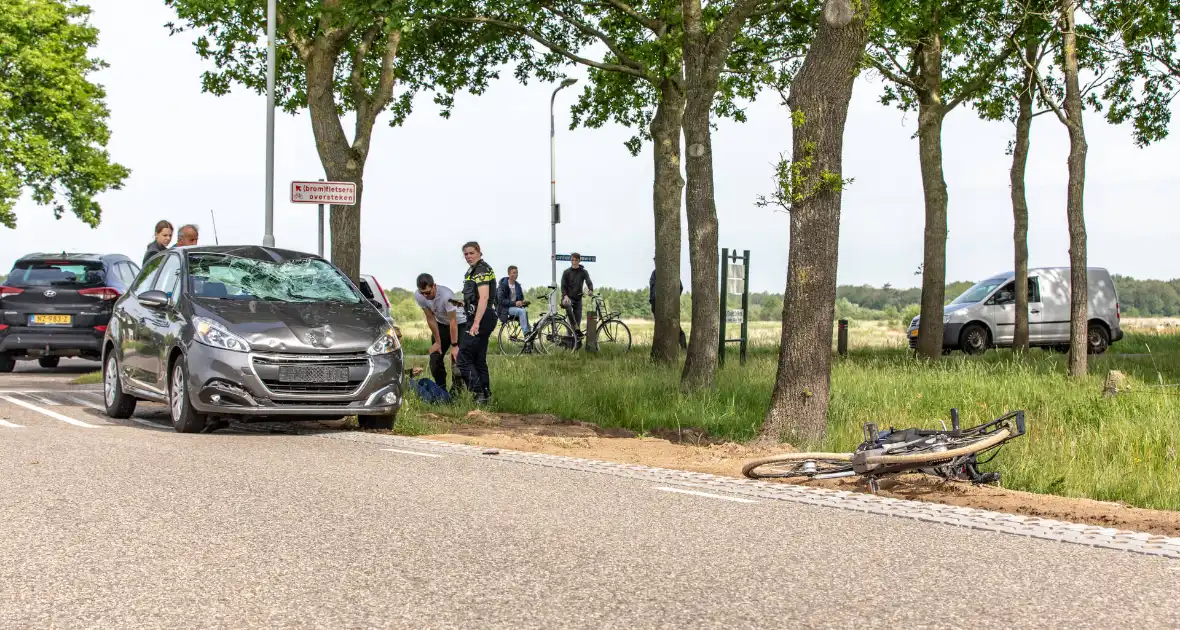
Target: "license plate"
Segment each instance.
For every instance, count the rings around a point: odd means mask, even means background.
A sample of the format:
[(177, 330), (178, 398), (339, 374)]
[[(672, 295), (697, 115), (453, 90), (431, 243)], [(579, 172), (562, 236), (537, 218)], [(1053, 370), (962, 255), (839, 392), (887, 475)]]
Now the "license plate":
[(279, 366), (279, 382), (306, 383), (348, 383), (348, 367), (319, 366)]
[(72, 315), (50, 314), (37, 314), (31, 316), (31, 325), (44, 325), (67, 326), (72, 324)]
[(918, 329), (915, 329), (910, 331), (910, 337), (917, 337), (919, 332)]

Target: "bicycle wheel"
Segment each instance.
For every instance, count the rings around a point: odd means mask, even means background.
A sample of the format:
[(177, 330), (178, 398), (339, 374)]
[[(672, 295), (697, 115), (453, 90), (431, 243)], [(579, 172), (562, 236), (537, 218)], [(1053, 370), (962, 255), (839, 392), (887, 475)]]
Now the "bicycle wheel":
[(574, 352), (575, 344), (575, 336), (573, 328), (563, 319), (552, 318), (539, 324), (539, 328), (534, 343), (536, 348), (545, 354), (566, 352), (570, 353)]
[(603, 354), (622, 354), (630, 351), (632, 340), (630, 330), (621, 320), (609, 319), (600, 323), (597, 327), (597, 340), (599, 352)]
[(944, 450), (925, 450), (930, 447), (918, 447), (924, 450), (911, 450), (903, 451), (904, 454), (871, 456), (865, 458), (865, 464), (898, 465), (932, 463), (948, 460), (968, 455), (977, 454), (1000, 444), (1011, 437), (1010, 429), (1004, 428), (988, 435), (963, 438), (941, 445), (951, 447)]
[(501, 354), (512, 356), (518, 356), (522, 353), (525, 346), (525, 339), (518, 320), (512, 319), (501, 326), (498, 332), (498, 342)]
[(854, 476), (850, 453), (789, 453), (749, 461), (743, 467), (742, 472), (747, 478), (758, 479), (772, 478), (821, 479)]

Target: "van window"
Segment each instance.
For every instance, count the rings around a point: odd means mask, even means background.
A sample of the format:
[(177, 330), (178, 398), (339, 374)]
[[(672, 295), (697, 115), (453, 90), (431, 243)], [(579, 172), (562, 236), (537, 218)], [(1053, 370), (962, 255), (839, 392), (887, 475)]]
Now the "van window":
[(996, 288), (1003, 282), (1003, 278), (993, 278), (979, 282), (950, 302), (955, 305), (977, 303), (982, 301)]
[(1039, 289), (1039, 279), (1035, 277), (1030, 277), (1028, 281), (1028, 303), (1038, 303), (1041, 301)]
[[(1014, 280), (1004, 285), (995, 295), (991, 302), (996, 305), (1006, 305), (1015, 304), (1015, 287)], [(1036, 303), (1040, 302), (1038, 278), (1030, 277), (1028, 281), (1028, 303)]]

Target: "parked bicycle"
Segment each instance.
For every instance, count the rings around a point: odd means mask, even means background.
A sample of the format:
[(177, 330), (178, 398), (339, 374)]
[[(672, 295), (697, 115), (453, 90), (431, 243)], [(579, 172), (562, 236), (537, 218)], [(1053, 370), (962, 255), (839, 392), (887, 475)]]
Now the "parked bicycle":
[[(558, 314), (551, 314), (546, 311), (530, 327), (529, 335), (524, 334), (517, 318), (511, 318), (498, 329), (498, 341), (501, 353), (505, 355), (516, 356), (528, 352), (547, 354), (554, 352), (573, 352), (575, 348), (575, 331), (564, 315)], [(548, 286), (547, 299), (552, 300), (557, 286)]]
[(621, 319), (621, 312), (606, 312), (605, 300), (598, 294), (594, 294), (593, 298), (596, 317), (598, 321), (596, 327), (598, 350), (602, 354), (625, 353), (631, 349), (632, 337), (628, 327)]
[(990, 462), (999, 451), (981, 463), (977, 458), (982, 453), (1000, 448), (1008, 441), (1025, 434), (1024, 410), (1013, 411), (987, 423), (966, 429), (960, 428), (958, 410), (952, 408), (951, 413), (952, 429), (932, 430), (915, 428), (879, 431), (874, 423), (864, 424), (865, 440), (851, 453), (788, 453), (750, 461), (743, 466), (743, 475), (754, 479), (777, 478), (802, 480), (839, 478), (859, 475), (867, 477), (871, 492), (879, 491), (878, 478), (887, 475), (915, 471), (936, 475), (945, 479), (962, 479), (978, 484), (998, 482), (1001, 475), (997, 472), (981, 473), (977, 466)]

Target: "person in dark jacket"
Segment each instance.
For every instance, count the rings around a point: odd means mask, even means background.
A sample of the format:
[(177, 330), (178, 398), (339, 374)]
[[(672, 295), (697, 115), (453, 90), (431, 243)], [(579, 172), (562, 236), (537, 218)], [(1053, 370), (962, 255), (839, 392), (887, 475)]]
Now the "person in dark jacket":
[(525, 298), (526, 292), (525, 288), (516, 281), (519, 273), (517, 266), (513, 265), (508, 267), (508, 275), (500, 280), (498, 291), (498, 298), (501, 308), (498, 313), (501, 323), (506, 323), (513, 317), (518, 317), (523, 335), (528, 335), (530, 331), (527, 308), (529, 301)]
[(492, 268), (483, 258), (478, 242), (473, 241), (463, 244), (463, 257), (470, 266), (464, 277), (462, 293), (468, 327), (461, 336), (459, 353), (462, 359), (460, 365), (467, 388), (475, 395), (476, 404), (487, 404), (491, 398), (490, 377), (487, 364), (487, 348), (490, 337), (497, 323), (499, 306), (494, 293), (497, 288), (496, 276)]
[(581, 264), (580, 253), (574, 252), (570, 256), (571, 266), (564, 271), (561, 278), (561, 303), (568, 311), (578, 339), (576, 347), (580, 347), (582, 335), (581, 326), (582, 312), (583, 284), (587, 287), (589, 295), (594, 296), (593, 284), (587, 271)]
[[(655, 290), (656, 282), (656, 271), (653, 269), (649, 282), (649, 303), (654, 317)], [(682, 349), (687, 348), (687, 343), (686, 336), (681, 326), (679, 333), (679, 342)], [(683, 285), (681, 280), (680, 285), (680, 293), (683, 293)]]
[(161, 220), (155, 225), (153, 241), (147, 245), (141, 266), (147, 262), (154, 255), (167, 249), (172, 239), (173, 227), (169, 221), (165, 220)]

